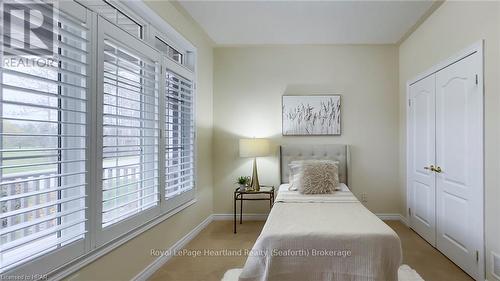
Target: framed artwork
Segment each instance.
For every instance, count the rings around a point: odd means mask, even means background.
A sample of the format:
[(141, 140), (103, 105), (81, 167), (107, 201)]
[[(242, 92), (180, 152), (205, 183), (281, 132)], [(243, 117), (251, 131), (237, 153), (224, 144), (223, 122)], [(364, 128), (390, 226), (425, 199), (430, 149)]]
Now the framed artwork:
[(285, 136), (297, 136), (330, 135), (341, 135), (341, 99), (340, 95), (312, 95), (308, 96), (282, 96), (282, 134)]

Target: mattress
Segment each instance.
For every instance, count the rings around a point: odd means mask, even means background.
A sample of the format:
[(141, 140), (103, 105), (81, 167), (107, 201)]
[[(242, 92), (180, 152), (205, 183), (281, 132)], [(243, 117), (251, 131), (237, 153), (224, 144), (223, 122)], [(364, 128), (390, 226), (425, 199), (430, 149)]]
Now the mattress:
[(281, 185), (276, 200), (262, 231), (251, 251), (248, 253), (248, 257), (239, 279), (241, 281), (288, 280), (309, 280), (313, 281), (340, 280), (367, 280), (386, 281), (397, 280), (397, 271), (401, 263), (402, 256), (401, 243), (399, 238), (393, 230), (361, 204), (345, 185), (339, 191), (332, 194), (315, 196), (309, 195), (302, 195), (295, 191), (288, 191), (287, 185)]

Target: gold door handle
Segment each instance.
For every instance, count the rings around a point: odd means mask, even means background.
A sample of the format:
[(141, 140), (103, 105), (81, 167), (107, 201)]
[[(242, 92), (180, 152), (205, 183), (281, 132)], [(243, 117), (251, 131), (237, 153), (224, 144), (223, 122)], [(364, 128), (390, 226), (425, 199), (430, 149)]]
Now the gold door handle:
[(442, 173), (442, 171), (441, 167), (437, 166), (439, 167), (437, 167), (433, 170), (438, 173)]
[(424, 167), (424, 169), (429, 170), (433, 172), (435, 171), (435, 169), (434, 165), (430, 165), (429, 167)]

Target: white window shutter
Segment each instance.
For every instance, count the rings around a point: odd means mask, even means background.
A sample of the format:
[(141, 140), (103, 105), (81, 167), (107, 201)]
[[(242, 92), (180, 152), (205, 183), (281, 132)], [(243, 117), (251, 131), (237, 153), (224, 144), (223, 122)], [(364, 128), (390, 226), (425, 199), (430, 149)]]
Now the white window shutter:
[[(167, 66), (164, 79), (166, 79), (165, 88), (165, 150), (165, 197), (167, 201), (168, 208), (174, 208), (188, 200), (193, 199), (194, 195), (195, 179), (195, 134), (194, 109), (195, 102), (194, 89), (192, 80), (180, 75), (172, 67)], [(188, 192), (191, 196), (185, 196)], [(183, 198), (183, 200), (178, 200), (178, 198)]]
[(105, 40), (104, 70), (103, 151), (103, 227), (122, 220), (136, 213), (158, 204), (158, 143), (159, 137), (158, 92), (155, 62), (131, 52), (110, 40)]
[(102, 244), (115, 238), (119, 235), (127, 232), (159, 214), (160, 209), (159, 192), (159, 89), (159, 53), (138, 39), (99, 17), (100, 32), (99, 37), (100, 66), (98, 83), (101, 88), (100, 98), (102, 99), (100, 120), (102, 127), (100, 172), (101, 180), (100, 207), (101, 221), (99, 225), (101, 231), (98, 244)]
[[(73, 3), (64, 6), (77, 12), (75, 17), (71, 12), (41, 10), (45, 20), (51, 20), (53, 25), (51, 32), (54, 39), (53, 55), (48, 56), (37, 51), (14, 48), (22, 45), (18, 37), (11, 38), (11, 44), (3, 43), (3, 55), (17, 64), (2, 64), (0, 71), (0, 116), (1, 120), (0, 165), (0, 274), (43, 255), (49, 257), (44, 262), (42, 267), (49, 268), (60, 265), (63, 261), (58, 260), (58, 256), (75, 257), (84, 253), (84, 246), (83, 242), (86, 237), (86, 205), (88, 173), (87, 169), (89, 73), (89, 55), (91, 34), (86, 9)], [(36, 263), (32, 263), (23, 272), (38, 268)], [(19, 64), (20, 60), (35, 62), (35, 64)], [(18, 19), (11, 22), (23, 24), (25, 19)]]

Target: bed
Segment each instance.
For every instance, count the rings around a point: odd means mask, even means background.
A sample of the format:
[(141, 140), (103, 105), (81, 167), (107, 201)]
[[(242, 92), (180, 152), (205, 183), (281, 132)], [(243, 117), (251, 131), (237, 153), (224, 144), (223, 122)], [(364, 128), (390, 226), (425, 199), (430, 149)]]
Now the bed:
[[(362, 205), (348, 188), (348, 181), (350, 158), (348, 145), (285, 145), (280, 148), (281, 184), (275, 202), (261, 233), (250, 252), (244, 267), (239, 277), (239, 281), (292, 280), (309, 281), (324, 280), (375, 280), (386, 281), (397, 280), (397, 274), (402, 258), (401, 242), (396, 233), (375, 215)], [(292, 160), (325, 159), (339, 161), (339, 177), (342, 189), (332, 194), (304, 195), (288, 190), (288, 165)]]

